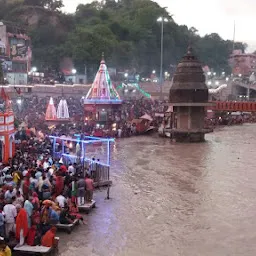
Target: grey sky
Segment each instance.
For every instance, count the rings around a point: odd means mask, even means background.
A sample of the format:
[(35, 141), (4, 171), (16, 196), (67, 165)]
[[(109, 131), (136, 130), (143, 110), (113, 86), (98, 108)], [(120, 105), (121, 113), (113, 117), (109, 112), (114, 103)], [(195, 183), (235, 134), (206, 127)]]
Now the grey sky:
[[(162, 7), (168, 7), (169, 12), (174, 15), (175, 21), (179, 24), (185, 24), (189, 27), (193, 26), (198, 29), (200, 34), (204, 35), (208, 33), (217, 32), (225, 39), (233, 39), (233, 28), (234, 20), (236, 23), (236, 40), (247, 42), (250, 46), (248, 51), (256, 49), (256, 36), (253, 29), (256, 22), (256, 0), (216, 0), (212, 1), (206, 0), (156, 0)], [(64, 10), (68, 12), (74, 12), (78, 4), (92, 2), (89, 0), (63, 0), (65, 6)]]

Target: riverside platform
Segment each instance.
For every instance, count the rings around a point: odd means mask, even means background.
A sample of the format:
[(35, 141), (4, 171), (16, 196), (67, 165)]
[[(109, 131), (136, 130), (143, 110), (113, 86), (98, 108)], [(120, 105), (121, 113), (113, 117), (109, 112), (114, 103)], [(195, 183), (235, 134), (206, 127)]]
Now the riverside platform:
[(61, 230), (65, 231), (69, 234), (71, 234), (72, 230), (73, 232), (74, 227), (78, 225), (79, 224), (79, 220), (77, 219), (76, 218), (72, 224), (56, 224), (56, 226), (57, 230)]
[(88, 202), (82, 205), (79, 205), (78, 208), (80, 212), (84, 212), (88, 214), (92, 209), (96, 207), (96, 201), (94, 200), (90, 201), (92, 202)]
[[(30, 246), (25, 244), (21, 246), (19, 245), (15, 246), (13, 250), (20, 253), (18, 254), (21, 255), (28, 255), (26, 254), (33, 255), (49, 255), (53, 253), (57, 250), (58, 250), (58, 246), (54, 247), (47, 247), (39, 245), (37, 246)], [(58, 245), (59, 237), (55, 237), (56, 244)]]

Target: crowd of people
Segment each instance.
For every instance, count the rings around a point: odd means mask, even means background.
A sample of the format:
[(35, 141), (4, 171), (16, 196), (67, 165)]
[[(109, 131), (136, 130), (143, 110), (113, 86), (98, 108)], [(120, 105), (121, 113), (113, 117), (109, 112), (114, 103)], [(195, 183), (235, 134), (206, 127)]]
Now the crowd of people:
[[(45, 120), (45, 114), (47, 106), (49, 102), (49, 98), (45, 98), (41, 99), (36, 97), (24, 98), (20, 101), (13, 100), (13, 108), (16, 116), (17, 124), (25, 123), (29, 128), (34, 127), (36, 131), (40, 131), (45, 135), (50, 134), (60, 136), (64, 134), (67, 136), (72, 136), (78, 133), (88, 135), (111, 137), (129, 137), (138, 134), (137, 125), (134, 121), (147, 113), (152, 119), (151, 126), (157, 128), (163, 123), (163, 115), (167, 109), (167, 102), (149, 99), (148, 98), (132, 99), (123, 102), (121, 106), (113, 111), (104, 125), (85, 117), (85, 114), (83, 102), (73, 98), (68, 98), (67, 101), (72, 122), (68, 123), (55, 125), (53, 129), (49, 129), (49, 125)], [(216, 115), (213, 117), (205, 117), (205, 127), (212, 127), (224, 125), (240, 124), (246, 122), (255, 122), (255, 116), (240, 114), (235, 116), (230, 114), (225, 113), (224, 115)], [(55, 103), (59, 103), (60, 97), (53, 100)]]
[(92, 178), (95, 168), (90, 166), (88, 169), (84, 169), (75, 163), (71, 163), (67, 166), (63, 163), (62, 159), (53, 159), (48, 148), (50, 141), (39, 141), (35, 144), (33, 138), (28, 141), (23, 141), (18, 148), (14, 158), (9, 160), (9, 164), (2, 164), (0, 168), (0, 184), (1, 188), (0, 195), (0, 247), (5, 246), (7, 254), (0, 253), (0, 255), (9, 256), (9, 249), (7, 243), (11, 246), (17, 245), (21, 246), (25, 243), (31, 246), (40, 245), (48, 247), (53, 247), (57, 244), (55, 238), (56, 232), (56, 224), (72, 224), (75, 220), (79, 220), (85, 223), (82, 215), (79, 214), (78, 207), (92, 201), (94, 187)]
[[(54, 129), (49, 129), (49, 125), (45, 120), (45, 114), (47, 106), (49, 102), (49, 98), (45, 98), (41, 99), (37, 97), (33, 97), (29, 98), (23, 98), (19, 100), (13, 100), (13, 108), (17, 124), (25, 123), (28, 128), (34, 127), (37, 131), (41, 130), (43, 134), (49, 134), (60, 135), (64, 134), (69, 135), (80, 133), (91, 135), (101, 135), (113, 137), (128, 137), (136, 134), (136, 128), (132, 121), (132, 120), (137, 119), (147, 113), (153, 120), (152, 125), (157, 127), (160, 122), (155, 116), (156, 113), (163, 113), (166, 108), (162, 102), (145, 98), (135, 99), (127, 101), (124, 101), (122, 105), (111, 113), (111, 116), (108, 116), (108, 122), (98, 128), (98, 123), (92, 120), (86, 120), (84, 109), (83, 102), (76, 99), (70, 98), (67, 99), (67, 103), (69, 108), (69, 113), (72, 123), (60, 124), (55, 126)], [(59, 103), (60, 97), (53, 100), (55, 103)], [(116, 126), (113, 128), (113, 123)]]

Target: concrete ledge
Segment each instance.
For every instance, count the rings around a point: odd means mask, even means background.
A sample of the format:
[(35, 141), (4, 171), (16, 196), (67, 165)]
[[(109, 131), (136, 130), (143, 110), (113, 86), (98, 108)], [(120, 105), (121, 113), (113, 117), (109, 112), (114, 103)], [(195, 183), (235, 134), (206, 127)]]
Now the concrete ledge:
[(88, 213), (94, 208), (96, 207), (96, 201), (94, 200), (91, 201), (93, 202), (87, 203), (83, 205), (78, 206), (79, 211), (82, 211)]
[(64, 230), (69, 234), (71, 233), (75, 226), (79, 224), (79, 220), (77, 219), (71, 224), (56, 224), (56, 228), (59, 230)]

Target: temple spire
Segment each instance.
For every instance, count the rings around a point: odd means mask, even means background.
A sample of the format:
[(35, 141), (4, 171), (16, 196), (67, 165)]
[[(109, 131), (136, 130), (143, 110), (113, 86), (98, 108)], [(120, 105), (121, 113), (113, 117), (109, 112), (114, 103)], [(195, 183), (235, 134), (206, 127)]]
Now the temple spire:
[(190, 43), (187, 50), (187, 54), (192, 54), (193, 50), (191, 46), (191, 45)]
[(101, 64), (104, 64), (105, 63), (104, 52), (102, 52), (102, 55)]
[(60, 119), (68, 119), (70, 118), (69, 113), (68, 105), (66, 100), (62, 98), (59, 103), (57, 110), (57, 118)]
[(46, 121), (50, 121), (58, 119), (57, 118), (57, 114), (56, 109), (54, 105), (53, 98), (51, 97), (49, 101), (49, 103), (47, 107), (45, 118)]
[(94, 99), (101, 100), (105, 102), (108, 100), (108, 101), (119, 100), (120, 102), (120, 97), (112, 84), (107, 68), (104, 58), (104, 53), (102, 53), (102, 58), (99, 69), (96, 75), (93, 83), (91, 88), (87, 94), (86, 99), (86, 100), (90, 100)]

